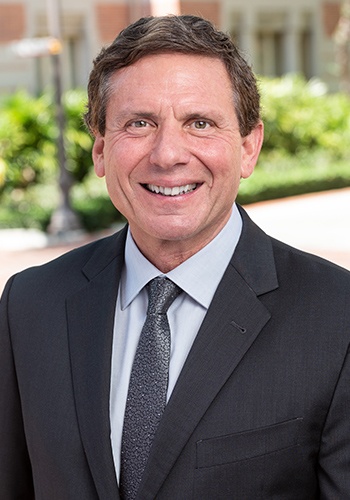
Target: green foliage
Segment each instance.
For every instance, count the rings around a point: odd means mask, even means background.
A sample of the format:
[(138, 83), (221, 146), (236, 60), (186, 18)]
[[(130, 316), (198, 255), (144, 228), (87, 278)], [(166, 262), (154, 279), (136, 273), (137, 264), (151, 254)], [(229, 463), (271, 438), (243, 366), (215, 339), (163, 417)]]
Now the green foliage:
[(2, 194), (0, 208), (0, 229), (5, 228), (33, 228), (42, 230), (46, 229), (50, 221), (51, 214), (58, 200), (57, 189), (53, 186), (42, 184), (33, 184), (25, 189), (16, 188), (11, 191), (4, 191)]
[(22, 91), (3, 98), (0, 104), (0, 156), (1, 162), (0, 189), (25, 188), (33, 183), (46, 181), (48, 175), (52, 174), (54, 170), (54, 164), (53, 160), (55, 153), (54, 141), (55, 137), (55, 130), (53, 125), (52, 112), (49, 96), (45, 95), (37, 99), (30, 98), (26, 92)]
[(104, 179), (97, 178), (94, 172), (92, 171), (84, 178), (84, 182), (75, 186), (72, 193), (73, 203), (73, 207), (78, 214), (83, 226), (88, 231), (94, 231), (110, 227), (125, 220), (113, 205), (107, 193)]
[(92, 162), (91, 151), (93, 142), (91, 136), (89, 135), (83, 122), (82, 116), (84, 112), (86, 100), (86, 95), (85, 91), (79, 90), (71, 90), (65, 93), (63, 100), (64, 104), (66, 124), (65, 141), (67, 160), (67, 170), (70, 171), (76, 181), (81, 182), (89, 172), (92, 166)]
[(265, 200), (269, 200), (279, 198), (329, 190), (343, 188), (350, 186), (350, 170), (348, 161), (340, 161), (330, 160), (324, 153), (316, 151), (314, 154), (301, 155), (293, 157), (289, 156), (280, 156), (276, 154), (265, 163), (261, 161), (250, 178), (242, 180), (240, 187), (238, 198), (238, 202), (242, 204), (247, 204)]
[(258, 164), (252, 176), (241, 183), (238, 199), (240, 203), (248, 203), (275, 198), (350, 186), (350, 144), (350, 97), (344, 94), (329, 94), (325, 85), (317, 79), (307, 81), (296, 75), (287, 75), (277, 79), (261, 79), (262, 115), (265, 127), (265, 140)]
[(272, 151), (280, 150), (291, 156), (324, 148), (333, 159), (349, 158), (350, 154), (349, 146), (350, 128), (350, 97), (344, 94), (328, 94), (326, 86), (318, 80), (314, 79), (307, 82), (301, 77), (297, 75), (286, 75), (285, 77), (276, 79), (261, 79), (262, 113), (265, 126), (265, 140), (262, 155), (263, 159)]
[[(57, 174), (57, 145), (58, 129), (55, 117), (55, 108), (52, 95), (47, 93), (37, 98), (32, 97), (26, 91), (20, 91), (12, 95), (2, 97), (0, 104), (0, 190), (25, 189), (33, 184), (51, 182)], [(82, 118), (86, 95), (83, 91), (73, 90), (66, 93), (63, 100), (65, 112), (65, 144), (67, 161), (66, 166), (75, 180), (82, 181), (89, 171), (92, 164), (91, 156), (92, 140), (83, 125)]]

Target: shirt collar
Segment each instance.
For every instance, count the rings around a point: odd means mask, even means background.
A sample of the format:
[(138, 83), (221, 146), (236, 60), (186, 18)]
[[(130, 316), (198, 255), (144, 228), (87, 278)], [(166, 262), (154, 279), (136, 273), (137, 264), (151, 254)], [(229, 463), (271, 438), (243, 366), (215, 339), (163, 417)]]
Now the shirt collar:
[[(191, 297), (205, 308), (208, 308), (219, 283), (229, 263), (239, 239), (242, 228), (242, 219), (235, 204), (230, 219), (218, 235), (207, 245), (198, 252), (171, 271), (166, 275)], [(122, 275), (121, 286), (121, 308), (125, 309), (134, 299), (146, 284), (152, 279), (163, 274), (151, 263), (144, 257), (133, 240), (129, 229), (126, 242), (125, 255), (125, 264)]]

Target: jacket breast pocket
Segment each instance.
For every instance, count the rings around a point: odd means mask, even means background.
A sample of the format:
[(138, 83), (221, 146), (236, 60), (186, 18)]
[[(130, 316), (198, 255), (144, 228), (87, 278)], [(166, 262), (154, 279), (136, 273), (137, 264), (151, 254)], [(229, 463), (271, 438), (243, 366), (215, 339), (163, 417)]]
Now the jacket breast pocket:
[(233, 434), (201, 440), (196, 443), (197, 463), (197, 468), (203, 468), (217, 466), (250, 459), (284, 450), (288, 448), (297, 446), (299, 443), (302, 418), (296, 418), (291, 420), (268, 426)]

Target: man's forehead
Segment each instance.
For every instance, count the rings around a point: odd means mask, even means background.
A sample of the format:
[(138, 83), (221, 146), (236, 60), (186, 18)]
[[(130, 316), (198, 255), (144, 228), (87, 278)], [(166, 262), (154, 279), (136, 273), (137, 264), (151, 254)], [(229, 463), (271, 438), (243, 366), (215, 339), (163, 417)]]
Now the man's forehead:
[(118, 70), (112, 78), (107, 113), (113, 119), (121, 122), (125, 119), (163, 119), (172, 115), (178, 120), (182, 121), (192, 118), (207, 118), (222, 124), (228, 120), (235, 120), (236, 112), (231, 82), (225, 74), (226, 69), (221, 60), (177, 54), (165, 58), (163, 54), (142, 58), (134, 64)]
[(161, 95), (164, 100), (166, 97), (188, 101), (199, 99), (205, 104), (208, 99), (213, 100), (220, 98), (220, 94), (232, 95), (232, 84), (225, 67), (221, 60), (198, 55), (176, 53), (172, 54), (158, 54), (143, 57), (131, 65), (119, 69), (111, 76), (109, 84), (110, 97), (118, 97), (134, 101), (143, 100), (146, 96), (156, 101)]

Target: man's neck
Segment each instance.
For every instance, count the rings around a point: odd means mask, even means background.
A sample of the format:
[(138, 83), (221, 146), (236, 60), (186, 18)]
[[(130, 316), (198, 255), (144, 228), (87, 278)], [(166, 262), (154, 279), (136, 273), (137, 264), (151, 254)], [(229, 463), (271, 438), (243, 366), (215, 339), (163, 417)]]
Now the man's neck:
[(142, 254), (158, 269), (164, 274), (169, 272), (178, 266), (198, 252), (213, 240), (225, 225), (227, 221), (219, 227), (212, 228), (212, 232), (208, 231), (206, 235), (201, 234), (197, 236), (182, 240), (166, 240), (147, 238), (143, 238), (138, 233), (134, 234), (131, 226), (130, 228), (134, 241)]

